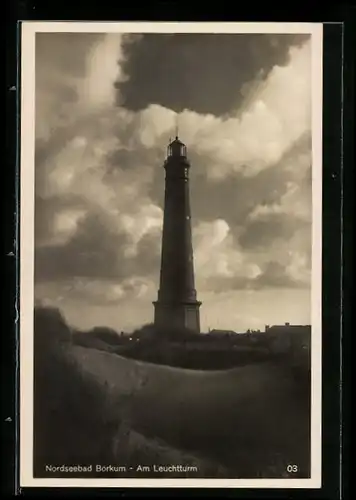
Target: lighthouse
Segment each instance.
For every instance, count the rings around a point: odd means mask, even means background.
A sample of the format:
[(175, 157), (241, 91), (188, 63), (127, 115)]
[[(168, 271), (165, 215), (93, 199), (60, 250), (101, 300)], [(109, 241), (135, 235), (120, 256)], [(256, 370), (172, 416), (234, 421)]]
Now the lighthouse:
[(186, 328), (200, 333), (200, 317), (199, 310), (201, 302), (197, 300), (197, 294), (195, 286), (193, 252), (191, 222), (190, 196), (189, 189), (189, 176), (190, 164), (187, 157), (187, 147), (179, 140), (178, 136), (168, 145), (166, 158), (164, 163), (165, 177), (165, 193), (161, 256), (160, 280), (157, 300), (154, 304), (154, 324), (159, 328)]

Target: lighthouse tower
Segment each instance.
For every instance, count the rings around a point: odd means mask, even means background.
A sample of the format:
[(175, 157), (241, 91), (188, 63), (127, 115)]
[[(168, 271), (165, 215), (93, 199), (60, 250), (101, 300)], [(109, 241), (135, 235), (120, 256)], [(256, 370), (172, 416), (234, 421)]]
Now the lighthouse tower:
[(186, 146), (176, 137), (167, 147), (167, 157), (164, 163), (165, 175), (165, 191), (164, 214), (161, 257), (160, 286), (158, 293), (158, 300), (154, 302), (155, 312), (154, 322), (157, 327), (186, 328), (198, 332), (200, 331), (200, 320), (199, 309), (201, 304), (198, 300), (195, 288), (190, 206), (189, 189), (189, 172), (190, 166), (187, 156)]

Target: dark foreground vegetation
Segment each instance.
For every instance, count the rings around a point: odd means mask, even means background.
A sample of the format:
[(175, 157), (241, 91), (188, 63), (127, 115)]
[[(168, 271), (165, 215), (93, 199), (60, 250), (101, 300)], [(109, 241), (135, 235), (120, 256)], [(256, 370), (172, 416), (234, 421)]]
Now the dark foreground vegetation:
[[(134, 333), (130, 340), (108, 329), (95, 329), (90, 332), (76, 332), (69, 328), (58, 310), (38, 308), (35, 312), (34, 475), (44, 477), (68, 476), (67, 472), (51, 474), (45, 470), (46, 465), (124, 464), (128, 471), (95, 473), (95, 466), (91, 476), (137, 477), (136, 465), (173, 464), (196, 466), (196, 472), (161, 474), (146, 472), (141, 477), (309, 477), (309, 449), (310, 372), (308, 351), (304, 349), (274, 350), (267, 344), (258, 346), (260, 358), (246, 355), (242, 362), (236, 364), (237, 354), (226, 360), (225, 354), (220, 355), (220, 364), (209, 360), (216, 356), (217, 343), (206, 338), (204, 344), (189, 332), (172, 332), (164, 337), (149, 326)], [(184, 366), (195, 356), (195, 371), (158, 365), (160, 355), (165, 365), (169, 365), (169, 355)], [(231, 340), (219, 341), (222, 353), (235, 349)], [(288, 472), (288, 464), (297, 464), (298, 471), (292, 474)], [(156, 364), (142, 363), (138, 365), (134, 358), (148, 360)], [(87, 473), (77, 473), (74, 477), (88, 477)], [(245, 354), (254, 347), (245, 345)], [(135, 380), (131, 387), (130, 377)]]

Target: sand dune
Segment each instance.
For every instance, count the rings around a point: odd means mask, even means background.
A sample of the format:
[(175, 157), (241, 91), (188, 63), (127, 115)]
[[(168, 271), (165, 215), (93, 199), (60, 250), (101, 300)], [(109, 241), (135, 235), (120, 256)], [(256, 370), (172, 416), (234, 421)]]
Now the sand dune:
[(272, 470), (271, 475), (283, 475), (289, 463), (298, 464), (300, 475), (307, 475), (309, 466), (309, 412), (308, 395), (300, 393), (297, 382), (290, 372), (271, 362), (235, 368), (230, 370), (212, 372), (189, 370), (156, 365), (121, 357), (117, 355), (73, 345), (71, 352), (85, 373), (96, 379), (109, 394), (113, 405), (124, 412), (129, 426), (147, 437), (161, 439), (179, 449), (201, 454), (234, 469), (238, 468), (243, 476), (244, 469), (251, 470), (251, 461), (257, 470)]

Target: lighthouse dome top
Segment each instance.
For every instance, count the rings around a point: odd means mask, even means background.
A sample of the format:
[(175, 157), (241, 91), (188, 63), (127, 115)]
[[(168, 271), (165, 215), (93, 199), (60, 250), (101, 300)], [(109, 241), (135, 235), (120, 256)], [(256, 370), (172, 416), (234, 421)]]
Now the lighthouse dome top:
[(174, 156), (174, 157), (178, 156), (179, 157), (186, 157), (187, 155), (187, 149), (184, 143), (179, 140), (178, 136), (176, 136), (174, 140), (169, 143), (167, 150), (167, 156), (170, 157)]

